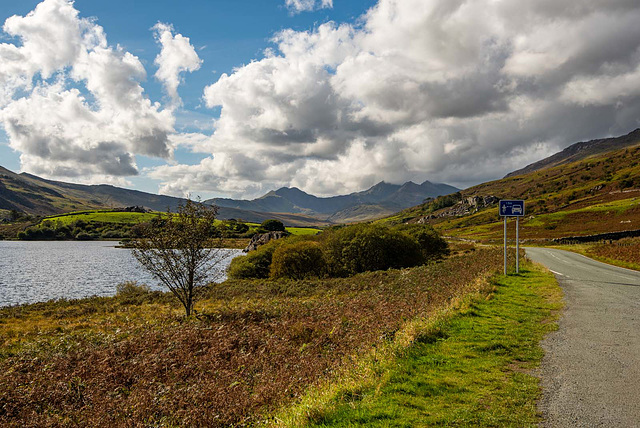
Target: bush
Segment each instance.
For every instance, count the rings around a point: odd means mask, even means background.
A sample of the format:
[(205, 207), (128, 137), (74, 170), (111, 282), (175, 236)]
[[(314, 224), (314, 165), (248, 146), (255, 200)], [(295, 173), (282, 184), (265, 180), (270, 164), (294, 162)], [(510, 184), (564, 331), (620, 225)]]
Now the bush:
[(281, 221), (274, 219), (270, 219), (265, 221), (261, 224), (260, 228), (265, 230), (268, 231), (285, 231), (285, 227), (283, 223)]
[(413, 224), (406, 224), (395, 227), (395, 229), (412, 237), (417, 240), (421, 248), (422, 254), (425, 260), (432, 260), (441, 258), (449, 254), (449, 250), (447, 242), (429, 225)]
[(302, 279), (314, 277), (324, 277), (327, 273), (327, 264), (321, 247), (317, 242), (309, 241), (300, 241), (298, 242), (286, 242), (279, 246), (273, 253), (270, 274), (270, 278), (279, 278)]
[(228, 274), (229, 277), (238, 279), (247, 278), (268, 278), (270, 273), (270, 267), (272, 260), (273, 253), (280, 244), (280, 241), (272, 241), (259, 247), (257, 250), (247, 253), (247, 255), (234, 258), (229, 265)]
[(415, 266), (424, 262), (421, 249), (416, 239), (398, 231), (382, 226), (361, 224), (333, 230), (329, 232), (324, 244), (330, 276), (343, 276), (368, 271)]
[(299, 236), (269, 242), (244, 256), (233, 259), (229, 268), (229, 277), (238, 279), (247, 278), (282, 278), (301, 279), (311, 277), (336, 277), (347, 276), (362, 272), (398, 268), (412, 267), (423, 263), (428, 260), (439, 258), (448, 253), (447, 243), (428, 225), (404, 225), (391, 229), (382, 225), (359, 224), (350, 226), (336, 227), (327, 230), (317, 237)]
[(116, 297), (120, 299), (122, 304), (139, 305), (149, 300), (153, 294), (152, 290), (146, 284), (139, 284), (135, 281), (127, 281), (116, 285)]
[(128, 297), (133, 296), (137, 296), (150, 293), (151, 291), (147, 285), (143, 284), (139, 284), (135, 281), (128, 281), (121, 283), (116, 286), (116, 296), (126, 296)]
[(103, 232), (102, 231), (101, 238), (106, 239), (114, 239), (121, 238), (122, 236), (122, 232), (115, 230), (108, 230)]
[(80, 240), (92, 240), (93, 238), (91, 235), (85, 232), (79, 232), (75, 237), (75, 239)]
[(373, 226), (362, 229), (343, 249), (343, 266), (352, 274), (368, 271), (416, 266), (424, 261), (422, 256), (420, 247), (416, 240), (407, 235), (382, 227)]

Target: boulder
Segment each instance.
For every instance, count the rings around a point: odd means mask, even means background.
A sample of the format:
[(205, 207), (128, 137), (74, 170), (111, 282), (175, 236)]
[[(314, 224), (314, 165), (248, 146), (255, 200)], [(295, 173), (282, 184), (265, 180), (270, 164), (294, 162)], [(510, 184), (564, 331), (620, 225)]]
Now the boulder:
[(272, 231), (262, 234), (257, 234), (253, 236), (249, 244), (243, 251), (248, 252), (255, 250), (259, 247), (271, 241), (283, 238), (289, 235), (289, 233), (285, 231)]

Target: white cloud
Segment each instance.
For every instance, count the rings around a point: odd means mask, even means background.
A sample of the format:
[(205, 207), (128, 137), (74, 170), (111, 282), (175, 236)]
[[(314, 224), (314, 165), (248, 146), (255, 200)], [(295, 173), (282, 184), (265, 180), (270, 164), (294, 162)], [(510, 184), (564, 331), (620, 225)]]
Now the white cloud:
[(155, 75), (158, 80), (162, 81), (174, 105), (180, 105), (181, 101), (177, 91), (178, 86), (181, 82), (180, 78), (180, 74), (186, 71), (191, 72), (198, 70), (200, 68), (202, 61), (197, 54), (188, 37), (185, 37), (180, 34), (173, 35), (173, 26), (159, 22), (153, 28), (157, 42), (163, 47), (155, 60), (155, 64), (159, 67)]
[(320, 9), (329, 8), (333, 8), (333, 0), (285, 0), (285, 4), (288, 9), (293, 13), (308, 12)]
[(294, 185), (322, 195), (357, 191), (382, 179), (393, 182), (428, 179), (463, 185), (494, 179), (576, 141), (625, 133), (640, 125), (640, 94), (638, 80), (640, 65), (640, 6), (637, 1), (596, 0), (578, 3), (568, 0), (524, 0), (520, 2), (481, 0), (381, 0), (354, 25), (324, 24), (311, 31), (286, 30), (276, 35), (277, 50), (266, 50), (265, 57), (237, 69), (206, 88), (204, 98), (208, 107), (222, 107), (214, 132), (206, 144), (214, 155), (199, 165), (160, 168), (154, 173), (176, 192), (196, 186), (236, 195), (255, 196), (263, 189), (254, 182)]
[[(221, 108), (212, 135), (175, 133), (176, 117), (191, 131), (209, 119), (207, 115), (176, 111), (181, 102), (177, 91), (185, 72), (197, 70), (201, 62), (190, 40), (161, 22), (153, 28), (160, 48), (155, 76), (165, 86), (170, 103), (167, 108), (146, 98), (142, 85), (147, 73), (140, 59), (120, 47), (109, 45), (103, 30), (94, 20), (81, 18), (70, 0), (44, 0), (26, 17), (10, 17), (2, 28), (18, 42), (0, 44), (0, 119), (9, 137), (11, 147), (21, 152), (23, 169), (43, 175), (87, 180), (109, 177), (116, 181), (137, 173), (136, 154), (165, 158), (169, 164), (147, 171), (151, 177), (161, 180), (163, 193), (217, 193), (251, 198), (281, 185), (294, 185), (321, 195), (358, 191), (379, 181), (432, 180), (465, 186), (498, 177), (576, 141), (625, 133), (640, 125), (640, 9), (637, 0), (524, 0), (516, 2), (488, 0), (381, 0), (354, 23), (326, 23), (307, 31), (284, 30), (274, 36), (275, 47), (265, 50), (264, 56), (221, 76), (204, 90), (203, 99), (208, 108)], [(179, 146), (208, 156), (197, 165), (181, 165), (171, 156)], [(292, 13), (332, 6), (330, 1), (287, 0)]]
[(168, 159), (173, 155), (168, 137), (173, 131), (174, 117), (172, 111), (150, 101), (145, 95), (140, 82), (146, 78), (146, 71), (137, 57), (119, 47), (109, 46), (103, 30), (94, 20), (79, 17), (70, 0), (45, 0), (25, 17), (14, 16), (6, 20), (3, 30), (19, 40), (20, 44), (0, 44), (0, 120), (10, 138), (10, 146), (21, 153), (22, 170), (55, 178), (67, 178), (76, 181), (94, 182), (99, 180), (126, 184), (124, 177), (138, 174), (134, 155), (140, 154)]

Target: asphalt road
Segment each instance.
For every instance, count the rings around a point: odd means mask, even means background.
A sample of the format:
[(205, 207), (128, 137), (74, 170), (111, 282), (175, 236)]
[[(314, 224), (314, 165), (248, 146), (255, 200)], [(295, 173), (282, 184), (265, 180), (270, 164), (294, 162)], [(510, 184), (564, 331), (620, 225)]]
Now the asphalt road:
[(542, 381), (543, 397), (538, 407), (545, 417), (544, 427), (640, 427), (640, 272), (633, 271), (604, 264), (574, 253), (559, 250), (542, 248), (525, 248), (529, 258), (544, 265), (554, 273), (565, 293), (565, 309), (559, 323), (559, 330), (547, 336), (542, 345), (546, 352), (540, 371)]

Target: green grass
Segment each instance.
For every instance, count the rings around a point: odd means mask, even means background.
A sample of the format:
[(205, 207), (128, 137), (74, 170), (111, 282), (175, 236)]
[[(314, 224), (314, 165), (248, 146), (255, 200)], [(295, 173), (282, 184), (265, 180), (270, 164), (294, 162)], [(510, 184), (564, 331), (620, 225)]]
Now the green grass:
[(76, 221), (81, 220), (88, 222), (119, 223), (134, 224), (149, 221), (159, 215), (155, 213), (117, 212), (96, 210), (92, 211), (85, 211), (69, 213), (61, 215), (47, 217), (42, 220), (60, 223), (62, 225), (68, 225)]
[(526, 263), (520, 275), (497, 278), (491, 298), (486, 300), (479, 296), (447, 318), (417, 333), (412, 343), (398, 354), (379, 377), (380, 381), (375, 385), (364, 388), (353, 386), (351, 390), (343, 391), (328, 405), (306, 410), (308, 426), (326, 427), (372, 426), (377, 427), (456, 426), (536, 426), (541, 421), (535, 407), (540, 391), (537, 379), (528, 373), (542, 360), (543, 352), (539, 344), (544, 335), (556, 328), (557, 311), (561, 308), (561, 292), (553, 276), (539, 267)]
[(315, 235), (322, 230), (314, 228), (292, 227), (288, 227), (285, 229), (293, 235)]
[[(119, 224), (133, 224), (150, 221), (160, 213), (155, 212), (149, 213), (123, 212), (118, 212), (99, 210), (90, 210), (88, 211), (79, 211), (58, 215), (45, 217), (42, 221), (50, 221), (58, 224), (61, 226), (68, 225), (79, 220), (87, 222), (116, 223)], [(316, 228), (292, 227), (288, 227), (285, 229), (294, 235), (314, 235), (321, 231)], [(246, 224), (252, 229), (257, 229), (261, 224), (248, 222)], [(222, 223), (218, 219), (215, 223)]]

